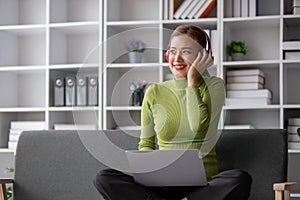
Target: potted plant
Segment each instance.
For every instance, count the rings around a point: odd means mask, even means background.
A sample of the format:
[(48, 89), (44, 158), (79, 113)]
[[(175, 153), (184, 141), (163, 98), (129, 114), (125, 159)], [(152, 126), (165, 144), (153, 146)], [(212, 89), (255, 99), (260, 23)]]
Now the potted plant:
[(126, 47), (126, 48), (129, 52), (129, 61), (132, 63), (138, 63), (142, 62), (143, 54), (144, 50), (145, 52), (146, 44), (139, 39), (133, 38), (131, 40), (127, 42)]
[(246, 55), (247, 51), (247, 47), (245, 42), (243, 41), (236, 41), (232, 40), (226, 47), (226, 51), (227, 55), (231, 56), (232, 60), (235, 61), (242, 60), (244, 55)]

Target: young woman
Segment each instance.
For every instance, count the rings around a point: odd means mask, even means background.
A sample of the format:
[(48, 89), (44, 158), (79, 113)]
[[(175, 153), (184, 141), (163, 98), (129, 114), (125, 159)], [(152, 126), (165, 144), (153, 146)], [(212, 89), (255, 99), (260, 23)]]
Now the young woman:
[(200, 27), (188, 25), (183, 25), (178, 27), (171, 35), (166, 56), (169, 63), (169, 67), (174, 76), (174, 80), (152, 85), (147, 89), (143, 102), (141, 124), (142, 128), (139, 145), (139, 150), (154, 150), (157, 144), (160, 150), (169, 149), (200, 149), (202, 154), (205, 169), (209, 185), (201, 187), (190, 186), (166, 187), (147, 187), (134, 182), (132, 177), (121, 172), (111, 169), (101, 171), (97, 176), (95, 180), (95, 186), (105, 199), (110, 200), (143, 200), (149, 199), (158, 200), (163, 199), (178, 200), (182, 199), (187, 200), (246, 200), (250, 194), (251, 182), (251, 177), (245, 172), (236, 169), (222, 172), (218, 172), (215, 147), (217, 135), (218, 124), (225, 97), (225, 89), (223, 80), (216, 77), (205, 77), (206, 69), (214, 63), (209, 37)]

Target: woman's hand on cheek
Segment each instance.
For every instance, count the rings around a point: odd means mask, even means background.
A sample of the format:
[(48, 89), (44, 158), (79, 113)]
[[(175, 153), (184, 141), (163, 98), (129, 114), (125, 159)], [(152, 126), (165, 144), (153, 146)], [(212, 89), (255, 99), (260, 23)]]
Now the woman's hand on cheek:
[(199, 50), (198, 55), (192, 64), (188, 72), (187, 77), (188, 81), (188, 85), (192, 86), (193, 85), (197, 84), (199, 78), (207, 68), (214, 64), (214, 60), (212, 55), (212, 51), (211, 48), (209, 52), (207, 52), (204, 48), (201, 53)]

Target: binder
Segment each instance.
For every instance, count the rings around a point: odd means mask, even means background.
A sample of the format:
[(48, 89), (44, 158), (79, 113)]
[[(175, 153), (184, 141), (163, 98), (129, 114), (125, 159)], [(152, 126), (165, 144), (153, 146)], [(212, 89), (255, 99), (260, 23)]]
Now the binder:
[(75, 106), (75, 78), (72, 76), (67, 76), (65, 79), (65, 106)]
[(88, 78), (84, 77), (77, 76), (76, 79), (76, 105), (79, 106), (86, 106), (87, 104), (87, 79)]
[(64, 79), (60, 77), (56, 77), (58, 78), (55, 78), (54, 83), (54, 106), (64, 106)]
[(91, 106), (97, 106), (98, 104), (98, 78), (96, 77), (89, 77), (88, 80), (88, 105)]

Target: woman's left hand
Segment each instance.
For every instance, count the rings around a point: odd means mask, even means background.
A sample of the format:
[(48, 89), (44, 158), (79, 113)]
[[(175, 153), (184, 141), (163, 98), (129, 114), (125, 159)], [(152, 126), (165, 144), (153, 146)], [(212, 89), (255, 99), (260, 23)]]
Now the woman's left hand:
[(192, 65), (189, 70), (187, 76), (188, 83), (190, 86), (193, 85), (197, 84), (199, 78), (207, 68), (214, 64), (214, 59), (212, 55), (212, 50), (210, 49), (208, 53), (204, 48), (201, 52), (199, 50), (198, 55), (192, 64)]

